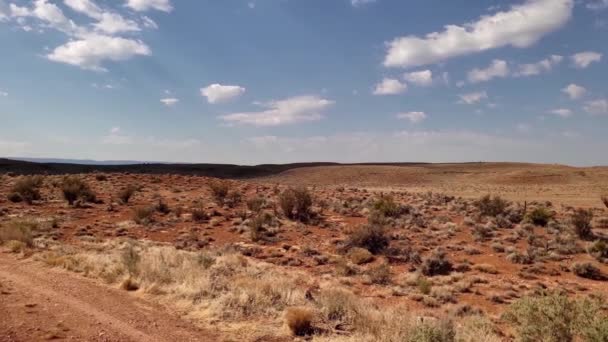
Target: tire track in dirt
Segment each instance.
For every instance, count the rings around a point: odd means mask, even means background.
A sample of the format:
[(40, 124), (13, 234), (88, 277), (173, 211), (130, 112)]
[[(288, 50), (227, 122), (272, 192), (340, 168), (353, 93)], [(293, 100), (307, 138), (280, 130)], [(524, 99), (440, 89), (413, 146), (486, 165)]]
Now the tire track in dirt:
[(101, 285), (92, 280), (72, 275), (66, 271), (46, 268), (31, 261), (18, 261), (11, 255), (0, 253), (0, 322), (0, 341), (66, 340), (77, 341), (171, 341), (218, 341), (217, 336), (198, 328), (162, 307), (145, 301), (120, 290)]

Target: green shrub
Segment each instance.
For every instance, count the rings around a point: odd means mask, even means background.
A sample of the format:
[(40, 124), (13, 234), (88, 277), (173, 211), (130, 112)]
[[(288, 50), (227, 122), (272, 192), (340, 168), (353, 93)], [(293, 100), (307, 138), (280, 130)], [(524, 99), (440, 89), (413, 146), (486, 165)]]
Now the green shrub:
[(505, 200), (498, 196), (491, 197), (489, 194), (484, 196), (480, 199), (475, 202), (475, 206), (480, 210), (481, 215), (495, 217), (504, 213), (509, 204), (509, 202)]
[(313, 202), (312, 196), (306, 188), (302, 187), (296, 188), (289, 188), (279, 195), (279, 204), (285, 216), (290, 219), (305, 222), (311, 218), (311, 209)]
[(455, 340), (456, 332), (452, 321), (446, 320), (437, 321), (424, 321), (413, 326), (406, 341), (409, 342), (454, 342)]
[(400, 205), (394, 201), (393, 197), (384, 195), (382, 195), (379, 199), (374, 202), (372, 209), (376, 212), (385, 217), (390, 217), (395, 218), (400, 216), (406, 211), (405, 208)]
[(41, 199), (40, 189), (43, 184), (43, 176), (27, 176), (19, 179), (14, 185), (11, 190), (9, 194), (8, 199), (13, 202), (19, 202), (24, 201), (29, 204), (31, 204), (35, 201)]
[(592, 210), (587, 210), (578, 208), (572, 215), (571, 218), (571, 222), (574, 228), (577, 235), (582, 239), (588, 239), (593, 236), (591, 222), (593, 218), (593, 214)]
[(549, 220), (553, 218), (553, 215), (547, 208), (543, 207), (537, 207), (526, 215), (526, 217), (527, 221), (532, 223), (535, 225), (544, 227), (548, 225)]
[(73, 205), (77, 200), (84, 202), (89, 202), (93, 203), (97, 202), (97, 198), (95, 193), (91, 189), (88, 184), (81, 179), (75, 176), (70, 176), (65, 178), (64, 178), (62, 183), (61, 188), (64, 198), (68, 201), (69, 205)]

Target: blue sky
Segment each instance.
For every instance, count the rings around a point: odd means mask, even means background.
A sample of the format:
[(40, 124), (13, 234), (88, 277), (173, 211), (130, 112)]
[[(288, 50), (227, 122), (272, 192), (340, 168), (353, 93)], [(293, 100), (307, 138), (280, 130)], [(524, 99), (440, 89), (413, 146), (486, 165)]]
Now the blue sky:
[(0, 42), (3, 52), (0, 73), (0, 156), (41, 157), (110, 160), (139, 160), (252, 164), (309, 161), (369, 162), (378, 161), (523, 161), (591, 165), (608, 164), (608, 92), (607, 87), (608, 0), (458, 0), (194, 0), (0, 0)]

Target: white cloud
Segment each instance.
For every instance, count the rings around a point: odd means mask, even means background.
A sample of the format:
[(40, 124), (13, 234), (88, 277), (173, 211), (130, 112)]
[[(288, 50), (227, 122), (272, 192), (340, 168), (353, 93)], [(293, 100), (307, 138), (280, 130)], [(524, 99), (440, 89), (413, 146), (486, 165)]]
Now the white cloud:
[(579, 99), (585, 95), (586, 93), (586, 88), (583, 87), (575, 84), (571, 84), (561, 90), (565, 93), (570, 97), (570, 99), (576, 100), (574, 99)]
[(594, 10), (602, 10), (608, 8), (608, 0), (592, 0), (585, 6), (589, 9)]
[(412, 123), (418, 123), (424, 121), (427, 117), (426, 113), (422, 112), (408, 112), (406, 113), (401, 113), (397, 114), (397, 118), (409, 120)]
[(132, 32), (141, 31), (140, 27), (135, 21), (128, 19), (123, 18), (120, 14), (114, 13), (104, 12), (101, 16), (98, 22), (93, 25), (98, 30), (110, 34), (114, 34), (124, 32)]
[(464, 104), (474, 104), (478, 103), (484, 99), (487, 99), (487, 95), (486, 91), (482, 91), (480, 92), (476, 92), (465, 94), (459, 95), (460, 99), (459, 103)]
[(431, 70), (424, 70), (420, 71), (412, 72), (404, 74), (404, 79), (409, 82), (419, 86), (428, 86), (432, 85), (433, 81), (433, 74)]
[(200, 89), (201, 95), (207, 98), (208, 103), (213, 104), (227, 102), (244, 94), (246, 90), (246, 88), (236, 85), (230, 85), (212, 84), (208, 86)]
[(256, 112), (250, 112), (236, 113), (220, 116), (219, 118), (228, 124), (241, 124), (257, 126), (275, 126), (291, 124), (302, 122), (318, 121), (323, 118), (322, 113), (335, 102), (316, 96), (299, 96), (261, 104), (260, 105), (266, 109)]
[(589, 113), (595, 115), (607, 115), (608, 113), (608, 100), (604, 99), (597, 99), (599, 100), (589, 101), (585, 103), (584, 109)]
[(536, 63), (526, 64), (519, 65), (519, 71), (514, 75), (522, 77), (527, 76), (532, 76), (540, 74), (543, 72), (547, 72), (552, 70), (556, 66), (563, 60), (563, 57), (558, 55), (553, 55), (549, 57)]
[(484, 82), (491, 80), (491, 79), (500, 77), (503, 78), (509, 76), (509, 68), (507, 62), (503, 60), (495, 59), (486, 69), (479, 69), (475, 68), (468, 73), (468, 78), (471, 83), (475, 83)]
[(107, 71), (102, 65), (105, 61), (122, 61), (138, 55), (147, 56), (151, 54), (149, 47), (140, 40), (129, 39), (102, 35), (90, 35), (81, 39), (71, 41), (54, 49), (52, 53), (48, 54), (47, 58), (52, 61), (73, 65), (87, 70), (102, 71)]
[(603, 54), (591, 51), (585, 51), (587, 52), (583, 52), (572, 55), (571, 58), (573, 62), (575, 67), (580, 68), (584, 68), (588, 67), (591, 63), (601, 61), (602, 55)]
[(99, 19), (103, 13), (102, 9), (90, 0), (64, 0), (65, 5), (77, 12), (85, 14), (92, 18)]
[(351, 0), (351, 5), (355, 7), (357, 7), (368, 4), (376, 2), (378, 0)]
[(169, 107), (176, 105), (179, 101), (179, 99), (175, 98), (162, 98), (164, 99), (160, 99), (160, 102)]
[(407, 90), (407, 84), (403, 83), (396, 79), (385, 78), (378, 84), (377, 84), (373, 92), (374, 95), (395, 95), (405, 93)]
[(132, 144), (134, 140), (131, 136), (121, 134), (121, 127), (112, 127), (107, 135), (102, 137), (102, 143), (108, 145), (125, 145)]
[(45, 26), (55, 29), (70, 35), (80, 34), (84, 32), (84, 30), (78, 26), (71, 20), (66, 17), (61, 9), (56, 5), (45, 0), (34, 0), (32, 8), (18, 6), (12, 3), (10, 5), (11, 17), (19, 19), (17, 21), (23, 29), (30, 27), (21, 19), (29, 17), (35, 18), (43, 22)]
[(170, 12), (174, 9), (170, 1), (171, 0), (127, 0), (126, 6), (132, 8), (133, 10), (141, 12), (144, 11), (152, 10), (152, 9), (166, 12)]
[(7, 97), (8, 95), (8, 93), (4, 91), (0, 90), (0, 97)]
[(453, 57), (465, 55), (502, 47), (510, 45), (519, 48), (529, 47), (546, 35), (562, 27), (571, 18), (574, 0), (527, 0), (523, 4), (514, 6), (506, 11), (502, 11), (490, 16), (484, 15), (474, 22), (467, 23), (461, 26), (455, 25), (446, 25), (444, 31), (431, 33), (422, 38), (415, 36), (398, 37), (388, 44), (388, 49), (384, 62), (385, 67), (401, 67), (405, 68), (431, 64), (443, 61)]
[(552, 114), (565, 118), (572, 116), (573, 113), (572, 112), (570, 109), (560, 108), (559, 109), (555, 109), (549, 112)]

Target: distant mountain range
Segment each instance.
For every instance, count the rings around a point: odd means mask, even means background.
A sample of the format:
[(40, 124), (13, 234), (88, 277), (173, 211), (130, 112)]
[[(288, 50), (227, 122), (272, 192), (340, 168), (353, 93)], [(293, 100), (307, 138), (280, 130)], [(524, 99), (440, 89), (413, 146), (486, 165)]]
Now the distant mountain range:
[[(103, 160), (103, 161), (84, 159), (73, 159), (51, 158), (35, 158), (13, 157), (7, 157), (7, 159), (22, 161), (32, 162), (37, 163), (53, 163), (66, 164), (89, 165), (127, 165), (150, 164), (177, 164), (175, 163), (170, 163), (151, 161), (141, 161), (119, 160)], [(181, 164), (188, 164), (186, 163), (178, 163)]]

